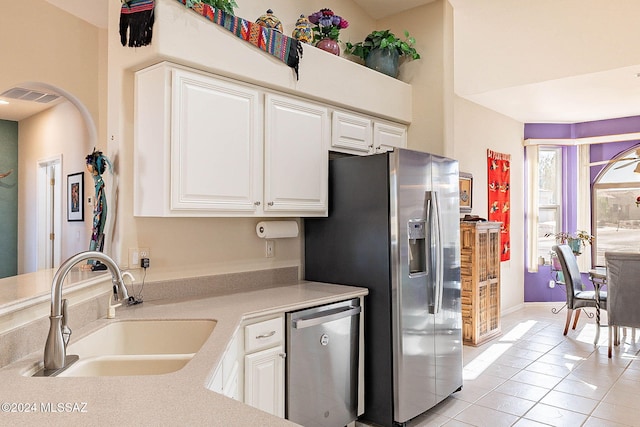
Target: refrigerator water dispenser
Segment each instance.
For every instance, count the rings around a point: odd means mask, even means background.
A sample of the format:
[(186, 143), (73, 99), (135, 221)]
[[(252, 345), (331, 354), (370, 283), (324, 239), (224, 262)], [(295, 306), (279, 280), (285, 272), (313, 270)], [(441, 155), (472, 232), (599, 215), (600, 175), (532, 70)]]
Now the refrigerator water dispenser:
[(426, 230), (425, 223), (427, 222), (423, 219), (412, 219), (408, 222), (409, 264), (409, 272), (411, 276), (413, 276), (427, 273), (426, 256), (425, 250)]

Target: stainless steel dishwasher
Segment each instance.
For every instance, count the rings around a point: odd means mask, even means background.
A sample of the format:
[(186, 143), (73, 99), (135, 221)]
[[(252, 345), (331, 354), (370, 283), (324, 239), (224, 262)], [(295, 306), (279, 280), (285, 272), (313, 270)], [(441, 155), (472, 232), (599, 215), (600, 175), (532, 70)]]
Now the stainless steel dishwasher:
[(286, 314), (286, 401), (285, 410), (287, 419), (307, 427), (343, 427), (357, 418), (358, 389), (359, 323), (361, 309), (359, 298), (349, 300), (292, 312)]

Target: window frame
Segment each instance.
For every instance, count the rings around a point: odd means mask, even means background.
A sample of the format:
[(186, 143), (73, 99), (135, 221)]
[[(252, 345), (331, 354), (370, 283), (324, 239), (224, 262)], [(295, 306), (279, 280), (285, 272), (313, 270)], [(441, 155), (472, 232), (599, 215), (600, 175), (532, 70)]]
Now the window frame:
[[(556, 196), (556, 203), (552, 204), (542, 204), (538, 196), (538, 211), (536, 214), (538, 217), (538, 228), (540, 223), (541, 213), (544, 211), (555, 211), (555, 222), (558, 229), (555, 232), (562, 230), (563, 224), (563, 203), (565, 195), (563, 183), (564, 173), (564, 151), (562, 147), (554, 146), (540, 146), (538, 156), (538, 166), (539, 168), (541, 154), (544, 152), (555, 152), (556, 158), (556, 171), (554, 188)], [(542, 237), (536, 236), (537, 240), (538, 240), (537, 249), (538, 256), (543, 256), (545, 260), (549, 257), (550, 253), (541, 254), (540, 250)], [(540, 189), (540, 184), (539, 179), (536, 185), (536, 190), (539, 195)]]

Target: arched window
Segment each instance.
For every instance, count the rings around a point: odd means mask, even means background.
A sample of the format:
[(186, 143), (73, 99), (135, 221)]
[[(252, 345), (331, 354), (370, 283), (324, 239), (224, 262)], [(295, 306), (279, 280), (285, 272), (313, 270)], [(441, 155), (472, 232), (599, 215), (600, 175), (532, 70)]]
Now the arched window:
[(640, 196), (640, 144), (616, 156), (607, 167), (603, 169), (594, 182), (592, 199), (593, 221), (593, 229), (595, 233), (594, 248), (595, 265), (605, 265), (604, 255), (605, 251), (640, 251), (640, 203), (637, 203)]

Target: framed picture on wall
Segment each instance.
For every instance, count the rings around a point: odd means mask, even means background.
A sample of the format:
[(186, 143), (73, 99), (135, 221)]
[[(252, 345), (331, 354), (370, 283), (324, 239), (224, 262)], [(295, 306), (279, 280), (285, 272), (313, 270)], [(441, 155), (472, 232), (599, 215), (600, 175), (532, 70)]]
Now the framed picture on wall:
[(67, 221), (84, 221), (84, 207), (83, 203), (84, 197), (84, 172), (80, 172), (78, 173), (67, 175), (68, 192), (67, 190)]
[(473, 179), (472, 174), (461, 172), (459, 174), (459, 187), (460, 197), (459, 195), (460, 211), (462, 213), (470, 213), (472, 210), (472, 201), (473, 183)]

